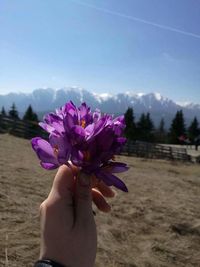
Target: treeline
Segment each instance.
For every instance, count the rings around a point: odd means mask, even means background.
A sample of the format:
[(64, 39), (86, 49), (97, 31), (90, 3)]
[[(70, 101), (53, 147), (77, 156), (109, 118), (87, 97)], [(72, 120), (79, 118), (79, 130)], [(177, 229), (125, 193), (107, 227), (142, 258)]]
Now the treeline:
[[(19, 114), (15, 105), (15, 103), (13, 103), (9, 111), (7, 112), (3, 106), (1, 110), (1, 115), (10, 117), (11, 118), (16, 120), (20, 120)], [(38, 122), (38, 117), (37, 115), (33, 110), (31, 105), (29, 105), (22, 119), (22, 120), (27, 121)]]
[(12, 135), (28, 139), (32, 138), (35, 136), (39, 136), (46, 137), (46, 136), (43, 130), (39, 127), (38, 122), (38, 117), (36, 113), (32, 109), (31, 105), (28, 106), (26, 111), (23, 116), (23, 117), (20, 116), (18, 111), (14, 103), (13, 103), (11, 107), (7, 112), (3, 106), (1, 110), (0, 111), (0, 133), (8, 133)]
[(161, 119), (158, 127), (155, 127), (153, 120), (151, 118), (150, 113), (142, 113), (138, 121), (135, 121), (134, 111), (130, 106), (125, 113), (125, 121), (126, 123), (125, 134), (128, 139), (134, 141), (138, 140), (148, 142), (166, 143), (175, 144), (181, 144), (185, 143), (192, 144), (196, 143), (197, 141), (200, 142), (200, 130), (198, 121), (195, 116), (189, 127), (186, 127), (185, 119), (182, 110), (177, 111), (172, 121), (169, 129), (165, 129), (165, 123), (164, 118)]
[[(138, 121), (135, 120), (134, 111), (130, 106), (125, 113), (125, 121), (126, 123), (125, 134), (128, 139), (134, 141), (138, 140), (147, 142), (168, 143), (174, 144), (187, 143), (191, 143), (193, 144), (198, 141), (200, 144), (200, 130), (198, 121), (195, 116), (189, 127), (186, 127), (185, 119), (182, 110), (177, 111), (172, 121), (169, 129), (165, 129), (165, 123), (164, 118), (161, 119), (158, 127), (156, 127), (151, 117), (150, 113), (142, 113)], [(38, 122), (38, 117), (30, 104), (21, 120), (14, 102), (8, 112), (3, 106), (1, 110), (0, 115), (9, 117), (15, 120), (27, 121), (34, 122)]]

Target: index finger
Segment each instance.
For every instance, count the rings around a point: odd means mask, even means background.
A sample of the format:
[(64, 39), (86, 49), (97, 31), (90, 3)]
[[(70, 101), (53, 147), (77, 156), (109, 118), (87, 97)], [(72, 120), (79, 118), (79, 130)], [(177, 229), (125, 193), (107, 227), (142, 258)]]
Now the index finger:
[(108, 186), (102, 181), (101, 181), (98, 179), (93, 175), (92, 178), (92, 187), (97, 189), (101, 192), (104, 197), (108, 197), (110, 198), (115, 196), (115, 192), (111, 189), (112, 188)]

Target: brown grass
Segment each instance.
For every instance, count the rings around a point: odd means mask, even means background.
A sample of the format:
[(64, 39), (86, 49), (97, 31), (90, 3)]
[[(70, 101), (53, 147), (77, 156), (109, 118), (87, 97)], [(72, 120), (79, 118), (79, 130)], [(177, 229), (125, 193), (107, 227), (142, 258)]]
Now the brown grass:
[[(189, 267), (200, 266), (200, 166), (196, 165), (154, 160), (147, 160), (135, 158), (121, 157), (120, 159), (129, 164), (130, 170), (121, 176), (128, 186), (129, 190), (128, 194), (118, 191), (115, 199), (111, 200), (112, 211), (109, 215), (97, 211), (96, 221), (98, 229), (98, 251), (96, 263), (96, 267), (162, 267), (185, 266)], [(0, 135), (0, 266), (18, 267), (22, 266), (33, 266), (33, 262), (37, 259), (39, 251), (39, 228), (38, 207), (48, 194), (55, 172), (49, 172), (44, 170), (39, 166), (38, 161), (31, 149), (29, 141), (5, 135)]]

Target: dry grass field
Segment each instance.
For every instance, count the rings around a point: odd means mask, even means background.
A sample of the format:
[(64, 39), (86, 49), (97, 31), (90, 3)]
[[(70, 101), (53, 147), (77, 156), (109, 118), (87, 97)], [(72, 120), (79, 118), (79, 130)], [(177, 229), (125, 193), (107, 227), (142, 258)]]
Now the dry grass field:
[[(121, 176), (128, 186), (129, 194), (118, 191), (115, 198), (111, 200), (112, 210), (108, 215), (97, 211), (96, 221), (98, 229), (98, 252), (96, 262), (96, 267), (171, 267), (175, 266), (200, 267), (200, 165), (154, 160), (147, 160), (136, 158), (121, 157), (120, 159), (130, 165), (130, 170)], [(38, 207), (48, 194), (55, 172), (43, 170), (39, 165), (36, 157), (31, 148), (29, 141), (7, 135), (0, 135), (0, 266), (19, 267), (33, 266), (33, 262), (37, 259), (39, 251), (39, 226)]]

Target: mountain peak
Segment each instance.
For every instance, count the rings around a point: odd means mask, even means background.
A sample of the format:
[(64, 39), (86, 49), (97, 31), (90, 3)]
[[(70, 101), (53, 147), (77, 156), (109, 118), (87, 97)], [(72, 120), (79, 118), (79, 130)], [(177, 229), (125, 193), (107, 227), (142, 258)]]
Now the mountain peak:
[(187, 118), (191, 119), (195, 116), (200, 116), (200, 105), (196, 105), (191, 103), (182, 104), (180, 103), (176, 103), (168, 98), (164, 97), (158, 92), (153, 92), (148, 94), (142, 93), (127, 92), (115, 94), (115, 95), (108, 93), (97, 93), (88, 91), (80, 87), (72, 86), (74, 87), (66, 87), (55, 90), (51, 88), (43, 89), (45, 88), (38, 88), (29, 94), (21, 93), (16, 94), (12, 93), (5, 95), (0, 95), (0, 109), (3, 105), (7, 111), (14, 101), (17, 107), (20, 112), (24, 112), (30, 103), (36, 112), (45, 112), (52, 111), (56, 108), (63, 105), (66, 101), (72, 100), (77, 105), (85, 101), (93, 109), (98, 108), (107, 113), (124, 114), (128, 107), (132, 107), (136, 115), (145, 112), (151, 112), (152, 116), (159, 121), (160, 117), (174, 116), (177, 110), (183, 109), (184, 113)]

